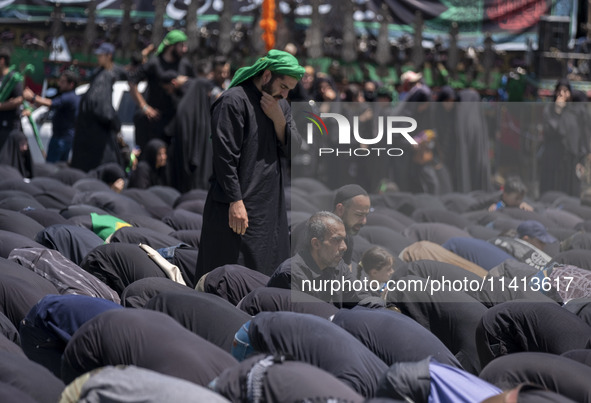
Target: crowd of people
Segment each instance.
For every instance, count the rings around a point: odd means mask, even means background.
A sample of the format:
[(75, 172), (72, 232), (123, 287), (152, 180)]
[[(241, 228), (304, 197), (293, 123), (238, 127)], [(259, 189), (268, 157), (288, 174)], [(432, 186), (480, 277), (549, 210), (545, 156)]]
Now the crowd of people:
[[(545, 121), (555, 137), (544, 157), (561, 164), (562, 183), (543, 187), (541, 198), (531, 199), (520, 176), (506, 176), (502, 189), (493, 190), (487, 129), (475, 90), (429, 89), (416, 71), (402, 74), (398, 105), (392, 104), (394, 92), (382, 85), (345, 85), (304, 65), (291, 53), (275, 49), (231, 75), (226, 60), (215, 60), (210, 79), (199, 76), (185, 58), (187, 35), (177, 29), (168, 33), (152, 56), (127, 71), (113, 63), (114, 46), (105, 42), (96, 49), (99, 69), (82, 97), (74, 95), (77, 77), (66, 71), (59, 80), (61, 96), (46, 100), (17, 83), (8, 98), (0, 103), (2, 151), (18, 130), (18, 107), (25, 101), (59, 110), (47, 162), (25, 170), (0, 158), (0, 360), (0, 400), (24, 402), (184, 401), (281, 402), (463, 401), (472, 402), (590, 402), (591, 294), (591, 204), (568, 178), (582, 168), (588, 149), (575, 147), (587, 141), (571, 123), (581, 124), (585, 113), (569, 104), (572, 91), (567, 83), (559, 82)], [(365, 136), (377, 121), (371, 103), (385, 104), (385, 113), (414, 117), (418, 125), (413, 144), (397, 144), (409, 158), (378, 159), (377, 166), (350, 158), (319, 158), (305, 137), (303, 117), (294, 115), (289, 103), (303, 102), (310, 114), (353, 113)], [(128, 79), (137, 108), (134, 120), (139, 157), (117, 140), (120, 123), (111, 101), (113, 82)], [(455, 116), (444, 129), (433, 130), (434, 110)], [(9, 78), (9, 55), (0, 50), (0, 69)], [(316, 146), (338, 145), (327, 133)], [(297, 163), (300, 148), (311, 157)], [(137, 90), (140, 81), (148, 82), (144, 94)]]

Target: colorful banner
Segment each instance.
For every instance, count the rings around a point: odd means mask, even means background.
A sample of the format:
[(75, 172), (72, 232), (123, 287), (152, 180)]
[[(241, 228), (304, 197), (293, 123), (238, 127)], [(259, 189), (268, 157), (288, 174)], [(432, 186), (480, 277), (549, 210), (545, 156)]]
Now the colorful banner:
[[(485, 33), (491, 33), (495, 43), (526, 43), (527, 39), (537, 37), (537, 25), (542, 15), (565, 16), (571, 17), (571, 40), (576, 29), (578, 3), (573, 0), (364, 0), (357, 0), (354, 17), (358, 31), (377, 34), (379, 15), (385, 7), (388, 13), (390, 35), (394, 37), (412, 33), (417, 11), (421, 12), (424, 22), (424, 40), (434, 39), (438, 37), (445, 41), (453, 21), (458, 24), (460, 45), (472, 44), (481, 45)], [(5, 0), (0, 2), (0, 19), (26, 21), (45, 21), (50, 18), (56, 1), (26, 0)], [(310, 23), (311, 9), (309, 0), (289, 1), (277, 1), (277, 12), (285, 17), (294, 15), (298, 29), (306, 29)], [(324, 25), (324, 32), (338, 34), (343, 30), (343, 17), (338, 0), (323, 1), (319, 9)], [(248, 23), (254, 21), (255, 11), (259, 14), (264, 0), (234, 0), (232, 4), (234, 20)], [(197, 11), (199, 25), (217, 21), (226, 1), (212, 0), (201, 0)], [(122, 18), (123, 0), (102, 0), (97, 2), (97, 22)], [(67, 1), (60, 0), (63, 21), (84, 21), (86, 17), (85, 10), (89, 1)], [(185, 18), (189, 2), (181, 0), (171, 0), (167, 3), (165, 24), (171, 25)], [(133, 0), (132, 19), (150, 23), (154, 16), (153, 0)]]

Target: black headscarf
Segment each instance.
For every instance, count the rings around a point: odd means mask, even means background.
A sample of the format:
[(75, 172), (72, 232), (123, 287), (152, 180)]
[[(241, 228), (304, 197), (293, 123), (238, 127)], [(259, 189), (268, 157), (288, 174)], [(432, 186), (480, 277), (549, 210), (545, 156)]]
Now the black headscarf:
[(169, 184), (167, 166), (169, 164), (156, 168), (157, 157), (161, 148), (167, 149), (167, 144), (163, 141), (159, 139), (152, 139), (144, 147), (140, 156), (140, 160), (136, 169), (131, 172), (128, 187), (145, 189), (155, 185), (164, 186)]

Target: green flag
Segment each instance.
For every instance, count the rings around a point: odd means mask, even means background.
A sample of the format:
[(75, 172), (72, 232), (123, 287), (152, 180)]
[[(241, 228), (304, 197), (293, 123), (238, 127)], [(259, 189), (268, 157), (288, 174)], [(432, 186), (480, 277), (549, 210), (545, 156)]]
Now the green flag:
[(108, 215), (102, 215), (95, 213), (90, 213), (91, 217), (92, 225), (92, 231), (96, 234), (102, 239), (106, 241), (114, 232), (123, 227), (131, 227), (132, 225), (114, 216)]

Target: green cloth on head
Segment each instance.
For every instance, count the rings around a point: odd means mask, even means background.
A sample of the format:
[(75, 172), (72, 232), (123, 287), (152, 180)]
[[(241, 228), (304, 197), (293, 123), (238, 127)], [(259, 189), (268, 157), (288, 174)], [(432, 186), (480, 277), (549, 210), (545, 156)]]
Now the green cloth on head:
[(273, 49), (268, 52), (267, 55), (257, 60), (252, 66), (242, 67), (236, 72), (230, 84), (230, 88), (235, 86), (255, 76), (260, 72), (267, 69), (274, 73), (291, 76), (299, 80), (303, 77), (305, 71), (304, 67), (300, 66), (298, 61), (292, 54), (282, 51)]
[(179, 30), (173, 30), (168, 33), (160, 44), (157, 50), (157, 54), (162, 53), (164, 49), (168, 46), (173, 45), (180, 42), (184, 42), (188, 39), (186, 34)]
[(90, 213), (91, 217), (92, 227), (93, 232), (105, 241), (115, 232), (119, 229), (123, 227), (129, 227), (132, 225), (112, 215), (102, 215), (95, 213)]

